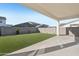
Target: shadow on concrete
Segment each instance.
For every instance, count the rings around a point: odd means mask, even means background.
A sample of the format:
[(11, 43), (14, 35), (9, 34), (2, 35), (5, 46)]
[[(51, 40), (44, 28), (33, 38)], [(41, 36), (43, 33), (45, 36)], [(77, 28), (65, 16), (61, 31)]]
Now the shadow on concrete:
[(28, 54), (32, 54), (34, 51), (35, 50), (31, 51), (19, 53), (8, 55), (6, 56), (31, 56)]

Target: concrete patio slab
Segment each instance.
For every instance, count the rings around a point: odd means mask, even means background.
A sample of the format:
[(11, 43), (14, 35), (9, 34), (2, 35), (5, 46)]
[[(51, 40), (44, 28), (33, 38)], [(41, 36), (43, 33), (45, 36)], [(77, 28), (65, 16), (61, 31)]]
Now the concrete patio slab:
[(38, 55), (41, 56), (79, 56), (79, 44), (77, 45), (75, 45), (71, 47), (66, 48), (52, 52), (44, 54)]

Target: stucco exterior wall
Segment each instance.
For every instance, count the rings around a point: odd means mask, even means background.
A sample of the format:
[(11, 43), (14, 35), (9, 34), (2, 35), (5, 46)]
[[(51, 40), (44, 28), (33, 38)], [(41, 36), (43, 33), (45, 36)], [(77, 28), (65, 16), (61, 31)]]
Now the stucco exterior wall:
[(66, 35), (66, 27), (60, 27), (60, 32), (59, 30), (60, 35)]

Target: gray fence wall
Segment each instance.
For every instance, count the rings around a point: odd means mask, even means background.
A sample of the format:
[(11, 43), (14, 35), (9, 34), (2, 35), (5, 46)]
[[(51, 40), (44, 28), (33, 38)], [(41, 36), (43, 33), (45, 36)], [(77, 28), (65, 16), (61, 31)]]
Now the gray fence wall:
[(19, 30), (19, 34), (34, 33), (38, 33), (37, 32), (43, 33), (47, 33), (51, 34), (56, 33), (56, 27), (48, 28), (40, 28), (28, 27), (3, 27), (5, 28), (1, 28), (1, 35), (15, 35), (17, 30)]
[(39, 33), (47, 33), (51, 34), (56, 33), (56, 27), (51, 27), (53, 28), (39, 28), (37, 29), (41, 32)]
[[(39, 28), (40, 33), (47, 33), (51, 34), (55, 33), (56, 35), (56, 27), (51, 27), (53, 28)], [(60, 27), (60, 32), (59, 30), (60, 34), (61, 35), (66, 35), (66, 27)]]
[(11, 35), (16, 34), (16, 29), (12, 27), (4, 27), (6, 28), (1, 28), (1, 35)]
[(5, 28), (0, 28), (0, 31), (1, 35), (15, 35), (17, 30), (19, 30), (19, 34), (31, 33), (38, 32), (39, 32), (37, 28), (31, 27), (3, 27)]
[[(56, 27), (48, 28), (40, 28), (28, 27), (3, 27), (5, 28), (1, 28), (0, 33), (1, 31), (1, 35), (12, 35), (16, 34), (16, 31), (19, 30), (19, 34), (34, 33), (38, 33), (37, 32), (43, 33), (47, 33), (51, 34), (56, 33)], [(66, 35), (66, 28), (65, 27), (61, 27), (60, 30), (60, 35)]]
[(20, 27), (19, 30), (20, 34), (32, 33), (36, 33), (39, 32), (37, 28), (31, 27)]

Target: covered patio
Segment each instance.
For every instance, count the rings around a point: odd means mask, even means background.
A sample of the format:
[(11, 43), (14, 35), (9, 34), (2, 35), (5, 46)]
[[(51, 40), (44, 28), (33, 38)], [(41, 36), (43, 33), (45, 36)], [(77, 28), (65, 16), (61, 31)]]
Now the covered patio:
[[(32, 9), (45, 15), (52, 18), (57, 21), (57, 27), (56, 25), (57, 30), (56, 28), (56, 33), (59, 37), (60, 33), (60, 28), (61, 24), (62, 26), (64, 25), (60, 23), (61, 21), (66, 20), (70, 20), (75, 18), (79, 18), (79, 4), (77, 3), (23, 3), (25, 4), (21, 4)], [(74, 21), (71, 22), (79, 21), (78, 19)]]

